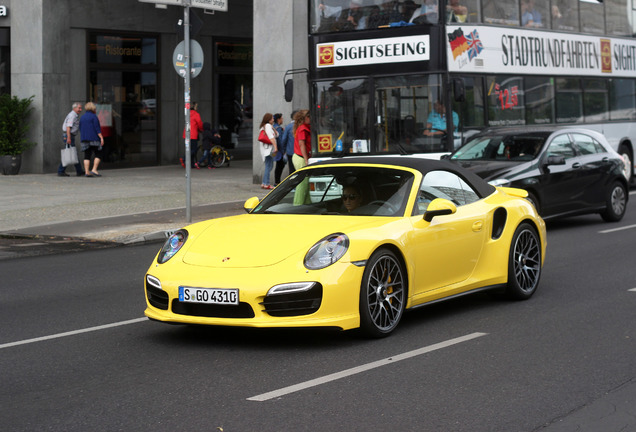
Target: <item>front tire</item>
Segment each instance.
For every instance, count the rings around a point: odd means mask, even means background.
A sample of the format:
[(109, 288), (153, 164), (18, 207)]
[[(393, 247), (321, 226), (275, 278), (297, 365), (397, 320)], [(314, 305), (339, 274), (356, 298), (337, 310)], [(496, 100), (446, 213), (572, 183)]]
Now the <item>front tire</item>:
[(365, 335), (378, 338), (388, 336), (397, 326), (404, 312), (407, 294), (406, 274), (400, 261), (394, 253), (387, 249), (378, 249), (368, 261), (363, 275), (360, 293), (360, 320), (361, 330)]
[(617, 181), (610, 186), (606, 199), (606, 209), (601, 213), (601, 217), (606, 221), (611, 222), (616, 222), (621, 220), (625, 214), (627, 201), (627, 192), (625, 186)]
[(539, 282), (542, 270), (541, 249), (541, 245), (539, 236), (534, 228), (529, 223), (522, 223), (516, 229), (512, 239), (509, 256), (508, 269), (508, 282), (506, 292), (507, 296), (513, 299), (520, 300), (529, 299), (535, 292)]

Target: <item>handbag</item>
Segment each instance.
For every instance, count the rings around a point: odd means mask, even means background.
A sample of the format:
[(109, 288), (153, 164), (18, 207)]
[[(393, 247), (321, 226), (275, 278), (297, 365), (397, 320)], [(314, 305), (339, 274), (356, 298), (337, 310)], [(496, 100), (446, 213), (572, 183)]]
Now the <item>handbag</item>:
[(61, 150), (61, 162), (64, 167), (71, 165), (74, 165), (78, 163), (78, 158), (76, 148), (67, 144), (65, 148)]
[(261, 129), (261, 130), (258, 137), (258, 141), (264, 144), (272, 145), (270, 144), (272, 144), (264, 129)]

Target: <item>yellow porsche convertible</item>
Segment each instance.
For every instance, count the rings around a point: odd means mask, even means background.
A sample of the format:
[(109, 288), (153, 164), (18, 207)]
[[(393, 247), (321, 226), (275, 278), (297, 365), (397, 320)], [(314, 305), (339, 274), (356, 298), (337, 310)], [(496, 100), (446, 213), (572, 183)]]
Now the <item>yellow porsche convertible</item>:
[(145, 276), (146, 316), (161, 322), (234, 326), (271, 327), (336, 327), (344, 330), (358, 328), (369, 336), (380, 337), (390, 334), (397, 326), (406, 310), (438, 301), (483, 290), (500, 290), (513, 299), (529, 299), (539, 284), (546, 248), (546, 227), (523, 190), (493, 187), (477, 176), (447, 161), (394, 156), (344, 158), (313, 164), (292, 174), (261, 201), (256, 197), (245, 201), (246, 214), (209, 220), (188, 226), (174, 233), (160, 250)]

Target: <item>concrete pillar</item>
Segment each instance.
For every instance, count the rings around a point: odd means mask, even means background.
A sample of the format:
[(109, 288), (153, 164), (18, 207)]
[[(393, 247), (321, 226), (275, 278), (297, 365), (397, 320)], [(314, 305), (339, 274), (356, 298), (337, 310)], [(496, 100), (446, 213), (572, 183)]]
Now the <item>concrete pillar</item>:
[(308, 108), (308, 92), (306, 74), (294, 75), (294, 99), (291, 103), (285, 102), (283, 78), (287, 70), (307, 67), (307, 1), (275, 0), (266, 2), (255, 1), (253, 10), (254, 22), (253, 30), (254, 53), (253, 88), (254, 96), (253, 117), (254, 121), (253, 136), (253, 183), (261, 184), (264, 165), (257, 139), (260, 123), (264, 114), (280, 112), (284, 115), (285, 123), (290, 120), (289, 115), (293, 109)]
[(61, 127), (65, 116), (71, 109), (69, 89), (70, 73), (71, 35), (68, 6), (66, 2), (59, 2), (51, 0), (23, 0), (13, 3), (11, 9), (11, 93), (20, 98), (34, 97), (28, 140), (38, 143), (35, 147), (23, 154), (21, 172), (26, 173), (54, 172), (60, 161), (60, 153), (61, 145), (52, 145), (61, 141)]

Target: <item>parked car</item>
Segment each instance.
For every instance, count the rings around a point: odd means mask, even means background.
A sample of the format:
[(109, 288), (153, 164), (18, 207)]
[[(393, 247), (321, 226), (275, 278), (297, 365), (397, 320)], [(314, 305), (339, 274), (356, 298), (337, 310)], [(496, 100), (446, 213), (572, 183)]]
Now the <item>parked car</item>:
[(535, 206), (542, 217), (547, 219), (591, 213), (599, 213), (605, 221), (620, 221), (624, 216), (628, 199), (628, 185), (629, 169), (619, 154), (611, 148), (604, 136), (597, 132), (581, 128), (539, 128), (524, 127), (487, 129), (472, 137), (449, 157), (452, 162), (475, 173), (493, 185), (521, 188), (528, 191), (528, 198)]
[[(333, 327), (345, 330), (359, 327), (372, 337), (386, 336), (396, 328), (406, 310), (444, 299), (483, 290), (503, 290), (511, 299), (530, 299), (539, 284), (546, 247), (545, 224), (525, 197), (526, 191), (493, 187), (477, 176), (447, 161), (402, 157), (352, 157), (319, 162), (294, 172), (261, 201), (255, 197), (245, 201), (247, 214), (214, 219), (194, 224), (177, 231), (165, 243), (145, 275), (146, 316), (161, 322), (251, 327)], [(326, 184), (321, 195), (309, 189), (312, 184)], [(275, 235), (277, 227), (284, 227), (288, 235)], [(343, 196), (334, 196), (327, 192), (342, 189)]]

